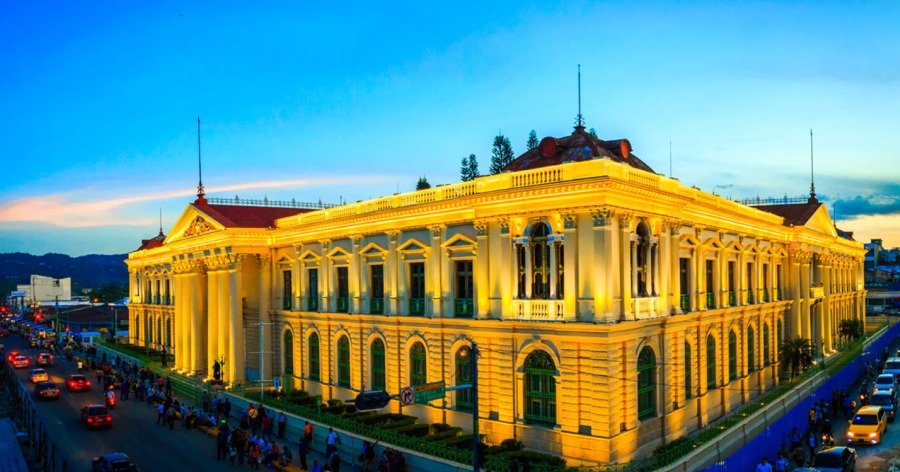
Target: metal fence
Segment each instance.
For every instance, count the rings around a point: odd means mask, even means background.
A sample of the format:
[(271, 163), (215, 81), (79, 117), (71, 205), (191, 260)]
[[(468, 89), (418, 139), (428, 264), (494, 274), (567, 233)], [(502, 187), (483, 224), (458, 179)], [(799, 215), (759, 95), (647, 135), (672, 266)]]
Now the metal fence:
[(11, 396), (10, 400), (13, 404), (12, 413), (17, 416), (13, 418), (20, 430), (27, 433), (27, 446), (33, 452), (32, 465), (36, 464), (41, 472), (67, 472), (69, 468), (67, 459), (59, 457), (57, 444), (49, 439), (47, 435), (47, 428), (43, 417), (37, 408), (32, 397), (25, 388), (18, 380), (14, 370), (8, 363), (3, 363), (2, 372), (2, 381), (6, 386)]

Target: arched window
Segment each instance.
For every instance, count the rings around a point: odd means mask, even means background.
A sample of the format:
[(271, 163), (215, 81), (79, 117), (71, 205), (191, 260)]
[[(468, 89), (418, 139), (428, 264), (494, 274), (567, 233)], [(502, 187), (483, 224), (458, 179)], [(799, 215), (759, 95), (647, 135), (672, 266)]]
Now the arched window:
[(385, 347), (384, 343), (380, 338), (376, 338), (372, 343), (370, 347), (371, 357), (371, 386), (372, 390), (384, 390), (386, 385), (385, 378), (386, 378), (385, 369)]
[(684, 357), (685, 367), (684, 373), (685, 377), (685, 398), (688, 399), (692, 398), (692, 375), (691, 348), (689, 343), (686, 340), (684, 344), (685, 353)]
[(764, 366), (769, 366), (771, 361), (770, 360), (770, 345), (769, 328), (767, 323), (763, 325), (763, 360)]
[(642, 420), (654, 417), (656, 416), (656, 361), (654, 351), (649, 347), (645, 347), (639, 352), (637, 365), (638, 379), (637, 393), (638, 395), (638, 419)]
[(716, 343), (714, 335), (710, 334), (707, 336), (706, 351), (707, 357), (706, 361), (707, 375), (707, 390), (712, 390), (716, 388), (717, 384), (716, 352)]
[(738, 378), (737, 365), (737, 336), (734, 330), (730, 330), (728, 338), (728, 351), (729, 381), (732, 381)]
[(757, 369), (755, 351), (755, 335), (753, 327), (749, 326), (747, 330), (747, 372), (755, 372)]
[(309, 373), (309, 379), (316, 381), (320, 381), (320, 354), (319, 337), (317, 333), (314, 332), (309, 335), (308, 341)]
[(337, 367), (338, 385), (346, 388), (350, 388), (350, 344), (347, 336), (341, 336), (337, 343)]
[(417, 385), (423, 385), (427, 383), (427, 357), (424, 345), (420, 342), (415, 342), (410, 349), (410, 384), (414, 386)]
[(291, 330), (286, 330), (283, 335), (283, 373), (285, 377), (292, 376), (294, 371), (293, 366), (293, 336)]
[(525, 402), (525, 419), (531, 422), (550, 424), (556, 424), (555, 395), (555, 382), (556, 368), (550, 355), (543, 351), (535, 351), (527, 357), (524, 364), (525, 382), (524, 394)]
[[(457, 351), (455, 358), (455, 371), (456, 385), (461, 385), (470, 384), (472, 380), (471, 361), (471, 351), (468, 346), (464, 346)], [(456, 410), (471, 411), (473, 407), (472, 393), (472, 389), (456, 390)]]

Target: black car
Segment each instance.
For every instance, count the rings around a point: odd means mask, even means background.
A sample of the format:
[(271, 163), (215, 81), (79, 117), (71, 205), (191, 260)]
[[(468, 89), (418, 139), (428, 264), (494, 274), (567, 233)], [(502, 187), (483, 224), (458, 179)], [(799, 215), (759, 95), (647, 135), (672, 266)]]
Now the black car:
[(813, 459), (813, 468), (822, 472), (855, 472), (856, 466), (857, 453), (854, 449), (847, 447), (832, 447), (818, 452)]
[(54, 382), (50, 381), (43, 381), (36, 384), (34, 391), (36, 396), (41, 399), (59, 399), (59, 388)]
[(897, 408), (897, 397), (896, 392), (892, 392), (884, 390), (874, 392), (868, 402), (872, 405), (881, 406), (883, 410), (887, 413), (889, 421), (894, 421)]
[(87, 405), (81, 411), (81, 418), (86, 427), (91, 428), (98, 428), (100, 427), (111, 428), (112, 424), (112, 417), (106, 407), (101, 405)]
[(111, 453), (99, 457), (95, 457), (92, 461), (92, 468), (93, 472), (140, 472), (137, 467), (125, 453)]

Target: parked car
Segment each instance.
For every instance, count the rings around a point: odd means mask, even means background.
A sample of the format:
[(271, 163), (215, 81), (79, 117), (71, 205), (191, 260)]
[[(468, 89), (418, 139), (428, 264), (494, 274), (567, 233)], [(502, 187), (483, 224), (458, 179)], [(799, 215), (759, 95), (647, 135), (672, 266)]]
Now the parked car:
[(816, 470), (823, 472), (855, 472), (856, 466), (857, 453), (854, 449), (847, 447), (832, 447), (820, 451), (814, 456), (812, 467)]
[(92, 461), (92, 472), (140, 472), (137, 467), (125, 453), (111, 453), (99, 457), (95, 457)]
[(886, 413), (889, 421), (893, 421), (895, 417), (895, 413), (897, 409), (897, 393), (884, 390), (877, 390), (871, 397), (869, 403), (871, 405), (880, 406)]
[(49, 376), (45, 369), (37, 368), (32, 370), (30, 377), (31, 382), (35, 384), (42, 382), (49, 381)]
[(897, 391), (897, 382), (893, 374), (880, 374), (876, 379), (874, 385), (874, 391), (885, 390), (892, 392), (892, 393)]
[(34, 390), (35, 394), (38, 398), (43, 399), (59, 399), (59, 388), (54, 382), (50, 381), (43, 381), (36, 384)]
[(887, 427), (887, 416), (880, 406), (874, 406), (871, 405), (860, 408), (849, 422), (849, 427), (847, 431), (847, 438), (848, 444), (856, 443), (863, 444), (876, 444), (880, 443)]
[(52, 366), (54, 361), (53, 355), (49, 353), (40, 353), (37, 357), (37, 366)]

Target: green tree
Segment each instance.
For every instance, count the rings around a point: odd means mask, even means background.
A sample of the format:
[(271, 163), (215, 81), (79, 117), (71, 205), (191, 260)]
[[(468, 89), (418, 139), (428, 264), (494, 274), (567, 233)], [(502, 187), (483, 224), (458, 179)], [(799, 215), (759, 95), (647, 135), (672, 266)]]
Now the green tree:
[(426, 177), (424, 176), (423, 176), (418, 179), (416, 186), (416, 190), (422, 190), (431, 188), (431, 184), (428, 182)]
[(537, 147), (539, 143), (537, 135), (535, 130), (532, 129), (529, 134), (528, 137), (526, 145), (527, 149), (528, 151)]
[(589, 135), (596, 139), (600, 139), (599, 138), (594, 128), (590, 128), (588, 132)]
[(462, 181), (470, 181), (480, 176), (480, 172), (478, 168), (478, 163), (475, 154), (470, 154), (467, 159), (465, 156), (462, 160), (460, 173)]
[(490, 169), (491, 174), (497, 174), (503, 171), (508, 164), (514, 159), (514, 154), (509, 139), (502, 134), (498, 134), (494, 139), (492, 150), (492, 153)]
[(782, 369), (789, 369), (789, 377), (791, 381), (795, 375), (809, 368), (813, 362), (813, 356), (812, 347), (809, 339), (801, 338), (796, 338), (792, 339), (788, 338), (783, 342), (779, 348), (779, 359)]
[(846, 320), (841, 320), (839, 328), (840, 335), (850, 340), (855, 340), (860, 338), (863, 334), (864, 329), (862, 321), (857, 319), (848, 319)]

